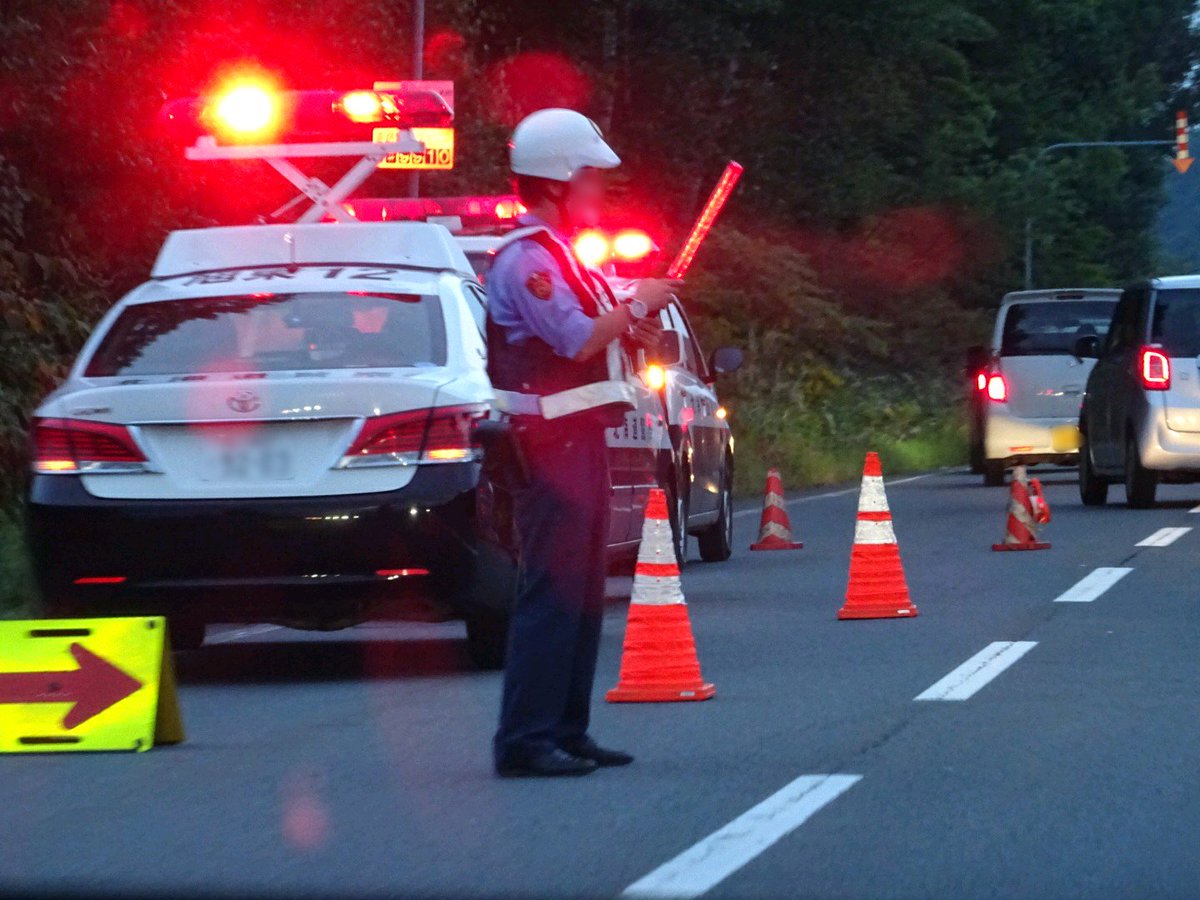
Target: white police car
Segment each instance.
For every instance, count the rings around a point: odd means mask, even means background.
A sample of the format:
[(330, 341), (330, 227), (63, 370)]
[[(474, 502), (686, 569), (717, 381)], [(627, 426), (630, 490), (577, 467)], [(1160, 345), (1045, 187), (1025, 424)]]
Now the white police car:
[(469, 264), (443, 228), (420, 224), (255, 226), (175, 232), (163, 246), (149, 281), (122, 298), (99, 323), (64, 383), (39, 406), (33, 426), (35, 456), (29, 508), (31, 546), (46, 602), (55, 613), (167, 612), (178, 643), (198, 643), (205, 621), (274, 621), (306, 627), (335, 627), (366, 619), (372, 600), (431, 599), (440, 613), (463, 615), (480, 641), (509, 598), (505, 558), (491, 550), (477, 528), (475, 498), (480, 466), (471, 438), (472, 423), (488, 414), (492, 391), (485, 372), (479, 289)]

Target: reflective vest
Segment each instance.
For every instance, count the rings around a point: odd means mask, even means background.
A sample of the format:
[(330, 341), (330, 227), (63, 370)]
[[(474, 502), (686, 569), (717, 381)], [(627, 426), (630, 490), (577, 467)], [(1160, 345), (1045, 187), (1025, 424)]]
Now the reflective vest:
[[(560, 356), (543, 340), (534, 335), (512, 344), (507, 340), (508, 330), (494, 321), (489, 313), (487, 320), (488, 371), (500, 410), (512, 416), (592, 422), (612, 428), (623, 423), (625, 413), (635, 407), (636, 393), (622, 378), (619, 343), (612, 342), (604, 355), (598, 354), (583, 363)], [(554, 259), (565, 282), (578, 299), (585, 314), (594, 319), (616, 307), (616, 300), (606, 282), (578, 264), (569, 248), (544, 227), (536, 226), (517, 230), (508, 236), (496, 252), (518, 240), (533, 240), (548, 251)]]

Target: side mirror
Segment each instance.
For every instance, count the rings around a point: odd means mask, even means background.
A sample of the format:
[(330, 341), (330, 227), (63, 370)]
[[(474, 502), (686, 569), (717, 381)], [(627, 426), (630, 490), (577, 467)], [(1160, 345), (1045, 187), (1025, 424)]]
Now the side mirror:
[(715, 375), (730, 374), (740, 368), (744, 360), (744, 355), (738, 347), (726, 346), (717, 348), (712, 353), (709, 364), (710, 371)]
[(679, 364), (683, 357), (683, 349), (681, 335), (676, 330), (664, 329), (658, 339), (656, 346), (651, 350), (647, 352), (647, 362), (667, 367)]
[(1100, 354), (1100, 340), (1098, 336), (1094, 335), (1085, 335), (1076, 339), (1073, 350), (1075, 356), (1079, 359), (1097, 359)]

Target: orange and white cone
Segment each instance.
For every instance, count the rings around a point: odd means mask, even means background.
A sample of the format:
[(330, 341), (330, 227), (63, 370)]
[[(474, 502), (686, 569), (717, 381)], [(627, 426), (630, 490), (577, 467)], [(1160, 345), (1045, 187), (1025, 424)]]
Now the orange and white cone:
[(993, 551), (1025, 551), (1050, 549), (1051, 543), (1037, 541), (1037, 526), (1047, 524), (1051, 518), (1050, 510), (1044, 496), (1040, 482), (1036, 478), (1029, 482), (1026, 477), (1026, 468), (1018, 465), (1014, 470), (1010, 485), (1010, 500), (1007, 517), (1006, 534), (1003, 542), (992, 546)]
[(800, 549), (804, 546), (802, 542), (793, 541), (789, 518), (786, 510), (781, 475), (779, 469), (773, 467), (768, 470), (758, 540), (749, 547), (754, 551)]
[(681, 586), (664, 491), (656, 488), (651, 490), (647, 506), (633, 583), (618, 684), (605, 695), (608, 702), (658, 702), (707, 700), (715, 694), (715, 686), (702, 678), (689, 617)]
[(875, 452), (868, 452), (865, 461), (845, 604), (838, 613), (838, 619), (867, 619), (917, 616), (918, 611), (911, 601), (903, 569), (886, 495), (879, 458)]

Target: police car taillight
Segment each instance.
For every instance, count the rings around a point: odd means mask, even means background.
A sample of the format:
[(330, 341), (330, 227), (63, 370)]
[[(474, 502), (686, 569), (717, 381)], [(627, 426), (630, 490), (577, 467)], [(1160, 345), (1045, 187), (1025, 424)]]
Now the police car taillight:
[(436, 197), (386, 199), (370, 198), (351, 200), (342, 204), (343, 208), (359, 221), (423, 221), (433, 218), (457, 218), (464, 230), (506, 228), (515, 224), (515, 220), (526, 212), (526, 208), (514, 194), (490, 196)]
[(986, 389), (987, 396), (993, 401), (998, 402), (1006, 402), (1008, 398), (1008, 386), (1002, 374), (994, 373), (989, 376), (987, 380)]
[(488, 408), (484, 403), (460, 406), (411, 411), (367, 418), (358, 436), (342, 458), (341, 467), (392, 465), (409, 465), (425, 462), (453, 462), (476, 458), (476, 452), (472, 446), (472, 429), (475, 422), (488, 414)]
[(116, 424), (56, 418), (35, 419), (33, 431), (34, 456), (33, 467), (36, 472), (43, 474), (105, 473), (146, 471), (146, 458), (125, 426)]

